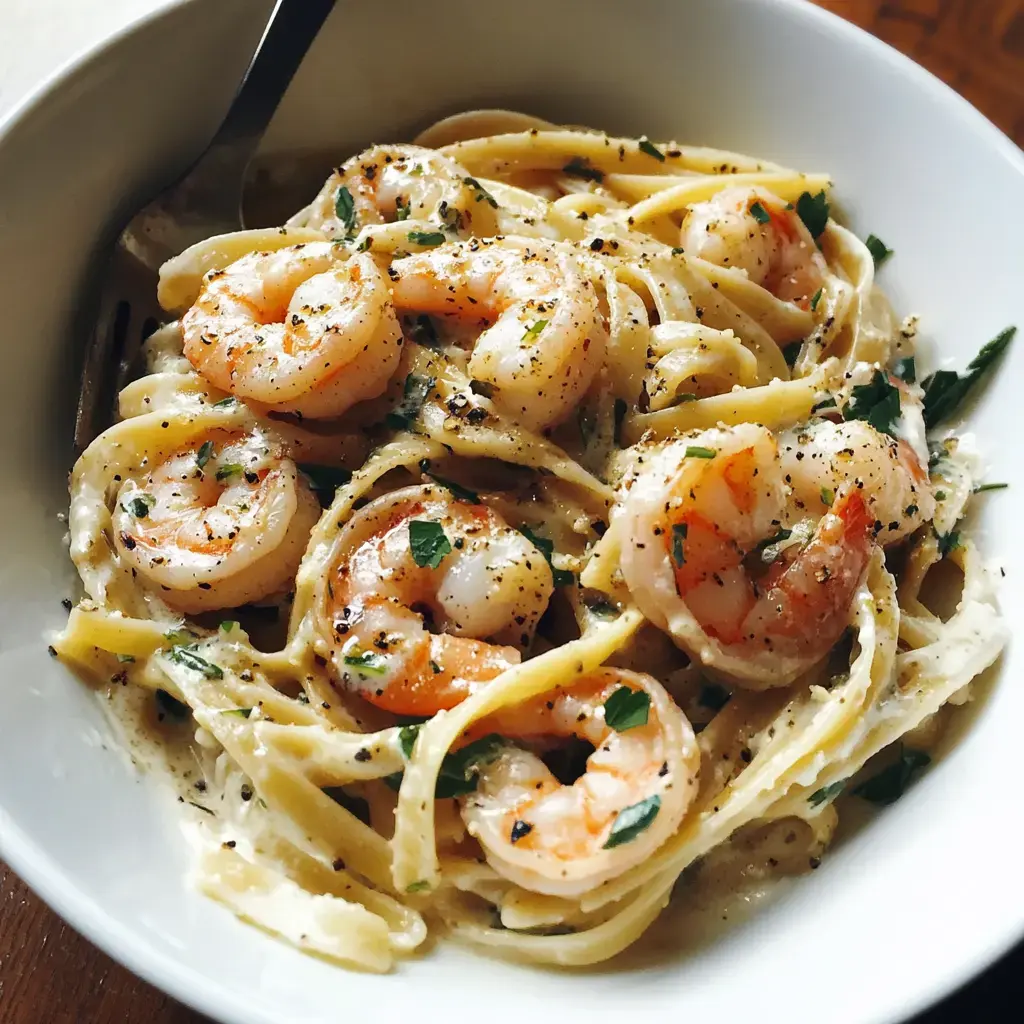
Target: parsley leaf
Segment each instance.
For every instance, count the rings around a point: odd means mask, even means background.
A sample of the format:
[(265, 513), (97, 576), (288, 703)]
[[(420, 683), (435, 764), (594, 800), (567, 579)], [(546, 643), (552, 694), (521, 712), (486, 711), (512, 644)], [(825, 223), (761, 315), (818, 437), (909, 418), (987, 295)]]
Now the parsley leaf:
[(428, 232), (415, 230), (408, 232), (407, 239), (415, 244), (427, 247), (434, 247), (442, 245), (446, 240), (444, 235), (441, 231)]
[(130, 500), (127, 505), (122, 505), (123, 510), (130, 513), (137, 518), (144, 518), (148, 517), (151, 498), (147, 495), (139, 495)]
[(411, 203), (400, 201), (396, 203), (396, 221), (399, 222), (407, 220), (411, 214)]
[(977, 494), (1009, 488), (1009, 484), (1004, 482), (995, 482), (991, 483), (981, 484), (974, 487), (972, 493)]
[(812, 312), (815, 312), (822, 296), (823, 292), (823, 287), (819, 287), (819, 288), (810, 301), (810, 308)]
[(329, 506), (333, 501), (337, 489), (350, 481), (352, 475), (349, 470), (339, 467), (307, 463), (301, 463), (297, 466), (307, 478), (312, 489), (324, 506)]
[(893, 366), (893, 374), (900, 379), (908, 383), (916, 383), (916, 363), (913, 355), (896, 361)]
[(351, 235), (356, 220), (353, 196), (346, 186), (339, 186), (335, 199), (335, 213), (345, 228), (346, 236)]
[(235, 403), (237, 399), (233, 396), (228, 396), (212, 404), (214, 408), (219, 408), (226, 407)]
[(889, 805), (903, 795), (914, 774), (928, 765), (932, 759), (924, 752), (901, 746), (899, 760), (876, 775), (857, 786), (852, 792), (856, 795), (874, 804)]
[(420, 724), (410, 724), (402, 727), (399, 732), (399, 744), (404, 757), (408, 759), (412, 756), (412, 752), (420, 729)]
[(383, 655), (370, 651), (365, 651), (357, 653), (343, 655), (343, 663), (355, 669), (360, 676), (379, 676), (385, 674), (387, 670), (387, 661)]
[(422, 459), (419, 464), (420, 471), (440, 486), (444, 487), (458, 500), (470, 504), (481, 504), (479, 495), (458, 483), (430, 472), (430, 459)]
[(405, 380), (403, 388), (403, 399), (399, 406), (386, 415), (385, 420), (387, 425), (396, 429), (404, 429), (409, 427), (417, 418), (431, 390), (436, 382), (436, 378), (410, 373)]
[(572, 586), (575, 582), (575, 575), (570, 571), (558, 569), (553, 565), (554, 543), (549, 539), (537, 536), (529, 527), (519, 526), (519, 532), (525, 537), (541, 552), (551, 569), (555, 587), (564, 586)]
[(665, 162), (666, 156), (645, 136), (638, 139), (638, 149), (645, 154), (654, 158), (661, 162)]
[(845, 787), (847, 780), (843, 779), (823, 787), (812, 793), (808, 798), (808, 802), (813, 806), (818, 806), (824, 803), (829, 802), (839, 795)]
[(955, 530), (941, 535), (936, 534), (937, 540), (938, 552), (941, 558), (945, 558), (954, 550), (960, 547), (960, 532)]
[(772, 217), (760, 201), (756, 201), (751, 204), (749, 210), (755, 221), (762, 225), (770, 223)]
[(605, 719), (607, 726), (618, 732), (624, 732), (636, 727), (647, 725), (650, 706), (650, 696), (645, 690), (633, 690), (626, 686), (619, 686), (604, 703)]
[(443, 558), (452, 551), (452, 546), (441, 524), (435, 521), (414, 519), (409, 521), (408, 525), (410, 548), (413, 559), (418, 566), (437, 569)]
[(889, 249), (882, 240), (873, 234), (869, 234), (865, 244), (872, 256), (876, 270), (893, 254), (893, 250)]
[(562, 169), (564, 173), (586, 180), (597, 182), (603, 181), (604, 173), (598, 169), (591, 166), (585, 158), (574, 157)]
[(687, 536), (688, 528), (688, 524), (684, 523), (680, 523), (672, 525), (672, 560), (676, 566), (681, 566), (685, 563), (684, 546), (684, 542)]
[(822, 503), (828, 507), (832, 506), (835, 500), (835, 493), (834, 489), (828, 487), (822, 486), (820, 490), (820, 495)]
[(686, 457), (709, 459), (715, 458), (717, 454), (717, 450), (701, 446), (687, 446), (685, 453)]
[(661, 797), (655, 794), (644, 800), (620, 810), (613, 824), (608, 837), (604, 845), (604, 849), (611, 849), (634, 840), (655, 821), (661, 806)]
[(953, 414), (971, 389), (986, 372), (996, 364), (1009, 345), (1016, 332), (1016, 327), (1007, 327), (995, 338), (984, 345), (977, 355), (972, 359), (963, 375), (947, 370), (939, 370), (921, 382), (924, 389), (924, 415), (926, 427), (930, 429)]
[(206, 440), (200, 447), (197, 453), (196, 459), (197, 467), (202, 471), (214, 453), (214, 445), (212, 441)]
[(170, 648), (167, 654), (168, 659), (185, 667), (202, 674), (205, 678), (214, 679), (222, 679), (225, 673), (219, 666), (208, 661), (195, 653), (196, 644), (185, 645), (176, 645)]
[(532, 341), (537, 338), (549, 322), (547, 319), (541, 319), (534, 322), (524, 333), (521, 339), (522, 342)]
[(853, 387), (850, 399), (843, 414), (846, 420), (864, 420), (880, 432), (895, 436), (895, 424), (900, 416), (900, 391), (890, 380), (887, 374), (881, 370), (876, 369), (869, 383)]
[(474, 177), (465, 177), (462, 182), (475, 191), (475, 202), (484, 201), (493, 208), (498, 209), (498, 202)]
[(815, 240), (819, 239), (825, 229), (829, 218), (830, 206), (823, 190), (813, 196), (807, 192), (802, 192), (795, 205), (796, 211), (811, 235)]
[[(468, 794), (477, 788), (480, 769), (496, 759), (507, 742), (498, 734), (489, 734), (445, 756), (440, 767), (435, 788), (435, 799), (451, 798)], [(399, 740), (406, 758), (411, 756), (419, 726), (408, 726), (401, 729)], [(400, 789), (403, 773), (399, 772), (384, 778), (385, 783), (395, 790)]]
[(243, 472), (243, 467), (239, 464), (234, 463), (222, 465), (216, 469), (216, 481), (224, 481), (236, 476), (240, 476)]

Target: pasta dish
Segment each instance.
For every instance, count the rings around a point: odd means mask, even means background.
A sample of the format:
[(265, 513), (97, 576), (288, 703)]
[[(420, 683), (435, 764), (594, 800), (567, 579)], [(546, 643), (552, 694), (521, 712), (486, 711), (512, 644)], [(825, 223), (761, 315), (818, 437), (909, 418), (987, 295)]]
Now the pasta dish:
[(816, 868), (846, 806), (894, 801), (923, 767), (950, 713), (1006, 643), (989, 572), (961, 522), (975, 494), (1005, 485), (985, 481), (970, 443), (952, 430), (968, 396), (1011, 341), (1012, 328), (984, 346), (965, 370), (918, 375), (915, 317), (898, 320), (874, 280), (892, 251), (875, 235), (863, 241), (833, 219), (830, 178), (728, 152), (564, 128), (504, 110), (448, 117), (410, 144), (376, 145), (337, 167), (314, 200), (281, 227), (240, 231), (195, 244), (161, 268), (158, 298), (169, 319), (146, 340), (144, 371), (119, 394), (119, 419), (82, 453), (71, 476), (70, 545), (85, 590), (52, 650), (98, 683), (130, 737), (146, 737), (177, 791), (197, 886), (242, 918), (314, 954), (361, 969), (388, 970), (435, 931), (512, 958), (572, 967), (607, 960), (637, 941), (665, 908), (710, 885), (729, 891)]

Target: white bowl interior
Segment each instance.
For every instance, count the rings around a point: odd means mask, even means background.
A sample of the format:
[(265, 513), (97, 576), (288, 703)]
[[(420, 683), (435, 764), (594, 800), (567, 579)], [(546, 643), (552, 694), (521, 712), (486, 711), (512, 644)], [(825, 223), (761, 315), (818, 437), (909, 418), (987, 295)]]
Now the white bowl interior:
[[(749, 922), (700, 952), (654, 960), (643, 967), (564, 974), (493, 962), (449, 945), (382, 978), (341, 972), (265, 937), (187, 888), (183, 846), (166, 799), (127, 765), (86, 688), (46, 654), (44, 634), (63, 622), (60, 599), (77, 591), (61, 538), (77, 353), (89, 323), (81, 305), (109, 227), (200, 147), (225, 107), (258, 33), (266, 2), (189, 0), (112, 42), (36, 100), (0, 134), (0, 344), (9, 368), (0, 378), (1, 488), (0, 622), (0, 852), (58, 911), (129, 966), (211, 1015), (236, 1022), (325, 1022), (369, 1007), (426, 1021), (487, 1017), (496, 1024), (555, 1011), (568, 1020), (748, 1011), (755, 992), (762, 1021), (841, 1022), (893, 1021), (962, 981), (1024, 931), (1024, 894), (1016, 883), (1021, 822), (1015, 785), (1016, 723), (1024, 718), (1020, 649), (1008, 651), (996, 686), (953, 748), (905, 797)], [(833, 176), (848, 223), (863, 236), (874, 230), (897, 252), (881, 276), (899, 311), (923, 314), (925, 363), (940, 357), (961, 367), (1000, 327), (1024, 321), (1024, 294), (1015, 280), (1024, 264), (1024, 179), (1020, 153), (952, 93), (890, 50), (809, 6), (774, 0), (637, 0), (633, 4), (451, 1), (429, 4), (340, 4), (280, 110), (266, 144), (272, 150), (333, 148), (339, 158), (372, 141), (407, 138), (436, 117), (474, 106), (512, 106), (561, 121), (737, 149)], [(1013, 480), (1022, 407), (1012, 387), (1024, 364), (1019, 343), (969, 422), (997, 480)], [(1013, 621), (1023, 605), (1024, 554), (1011, 492), (991, 496), (972, 528), (1006, 571), (1001, 603)]]

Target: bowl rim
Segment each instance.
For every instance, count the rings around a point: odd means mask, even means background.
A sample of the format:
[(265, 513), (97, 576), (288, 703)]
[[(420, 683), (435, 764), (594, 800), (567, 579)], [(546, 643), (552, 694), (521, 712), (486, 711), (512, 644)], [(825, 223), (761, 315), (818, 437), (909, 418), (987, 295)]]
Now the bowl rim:
[[(236, 990), (195, 969), (189, 968), (158, 950), (69, 881), (43, 848), (31, 841), (0, 804), (0, 858), (44, 903), (100, 950), (140, 978), (190, 1008), (224, 1024), (279, 1024), (256, 1006), (243, 1005)], [(730, 0), (741, 5), (757, 3), (785, 10), (787, 17), (801, 19), (839, 41), (840, 45), (868, 50), (914, 86), (930, 93), (952, 117), (960, 119), (1024, 178), (1024, 151), (971, 103), (927, 69), (882, 40), (830, 10), (804, 0)], [(911, 979), (898, 989), (889, 988), (879, 1002), (869, 1024), (895, 1024), (938, 1004), (994, 964), (1024, 937), (1024, 913), (1016, 923), (989, 937), (944, 978)], [(141, 29), (198, 0), (162, 0), (154, 9), (132, 16), (115, 31), (74, 52), (0, 117), (0, 145), (24, 121), (31, 119), (81, 71), (125, 43)]]

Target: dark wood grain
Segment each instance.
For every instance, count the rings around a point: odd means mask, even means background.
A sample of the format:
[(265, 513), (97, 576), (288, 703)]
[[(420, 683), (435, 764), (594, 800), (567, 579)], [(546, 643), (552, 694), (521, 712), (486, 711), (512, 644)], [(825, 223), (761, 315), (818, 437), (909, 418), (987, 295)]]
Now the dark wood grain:
[[(0, 862), (0, 1024), (201, 1024), (203, 1019), (136, 978), (67, 927)], [(1024, 0), (814, 0), (823, 6), (867, 29), (909, 55), (958, 90), (1020, 144), (1024, 144)], [(1003, 1018), (1001, 1010), (1024, 1003), (1024, 950), (1018, 950), (942, 1006), (918, 1020), (917, 1024), (937, 1024), (944, 1021), (1011, 1019), (1016, 1011)]]

